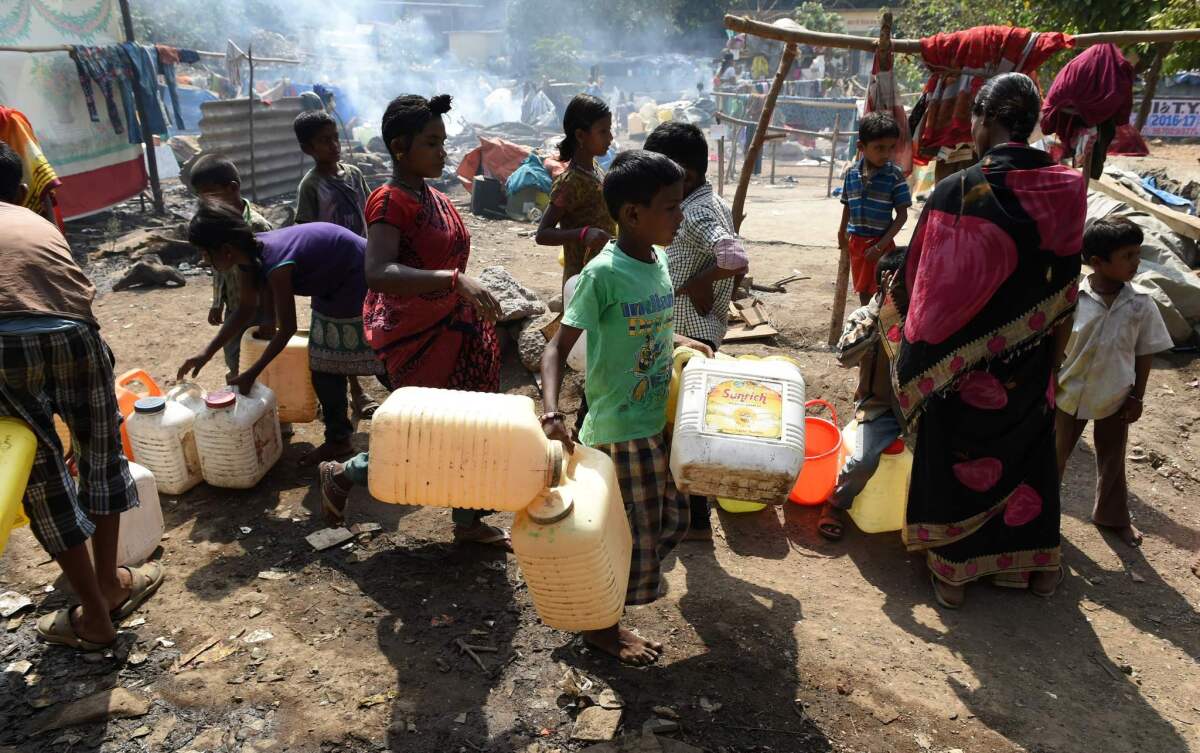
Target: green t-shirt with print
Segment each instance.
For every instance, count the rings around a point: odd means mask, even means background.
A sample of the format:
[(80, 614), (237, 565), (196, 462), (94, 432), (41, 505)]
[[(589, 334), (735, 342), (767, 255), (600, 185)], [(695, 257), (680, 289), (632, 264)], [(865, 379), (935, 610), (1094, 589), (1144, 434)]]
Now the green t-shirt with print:
[(589, 410), (579, 437), (584, 444), (594, 446), (656, 436), (665, 427), (665, 411), (671, 375), (674, 294), (665, 253), (656, 249), (654, 263), (640, 261), (627, 255), (613, 241), (583, 269), (562, 322), (587, 332), (587, 366), (585, 391)]

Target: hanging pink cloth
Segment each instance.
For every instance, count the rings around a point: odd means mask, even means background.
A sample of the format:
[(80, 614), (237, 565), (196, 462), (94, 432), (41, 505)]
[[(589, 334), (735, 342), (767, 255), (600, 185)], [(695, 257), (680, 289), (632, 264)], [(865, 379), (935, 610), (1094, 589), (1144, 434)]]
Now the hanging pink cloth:
[(906, 176), (911, 174), (913, 163), (913, 142), (906, 112), (900, 100), (895, 81), (892, 50), (889, 46), (886, 54), (876, 53), (867, 94), (866, 112), (880, 111), (890, 113), (895, 119), (900, 129), (900, 138), (894, 160)]
[(1041, 127), (1045, 134), (1058, 134), (1069, 154), (1074, 148), (1078, 131), (1115, 119), (1117, 126), (1128, 123), (1132, 111), (1134, 72), (1130, 64), (1114, 44), (1101, 44), (1090, 47), (1064, 66), (1049, 89), (1042, 105)]

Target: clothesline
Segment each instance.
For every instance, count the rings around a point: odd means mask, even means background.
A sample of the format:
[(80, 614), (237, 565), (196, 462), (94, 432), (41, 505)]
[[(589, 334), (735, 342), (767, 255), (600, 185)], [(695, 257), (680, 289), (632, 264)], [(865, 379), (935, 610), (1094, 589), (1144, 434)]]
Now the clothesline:
[[(0, 46), (0, 52), (16, 52), (32, 54), (54, 52), (71, 52), (72, 47), (67, 45), (50, 45), (48, 46)], [(277, 64), (302, 65), (305, 61), (292, 59), (259, 57), (255, 56), (253, 59), (255, 64)], [(226, 58), (226, 53), (220, 52), (196, 51), (200, 57), (217, 58)]]

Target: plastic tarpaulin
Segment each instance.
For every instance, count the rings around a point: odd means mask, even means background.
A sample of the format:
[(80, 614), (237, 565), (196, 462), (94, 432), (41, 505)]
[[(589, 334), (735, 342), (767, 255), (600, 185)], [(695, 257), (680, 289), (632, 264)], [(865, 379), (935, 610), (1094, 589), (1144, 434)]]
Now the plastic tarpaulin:
[[(20, 110), (28, 116), (38, 135), (43, 151), (64, 184), (56, 191), (60, 208), (66, 219), (93, 213), (138, 194), (148, 185), (141, 146), (129, 144), (126, 134), (116, 134), (108, 122), (91, 122), (74, 63), (66, 52), (30, 54), (0, 51), (0, 103)], [(103, 45), (119, 43), (124, 38), (117, 0), (57, 0), (52, 4), (39, 0), (8, 0), (0, 5), (0, 45), (23, 46), (76, 44), (83, 45)]]
[(533, 187), (543, 193), (549, 193), (552, 187), (552, 180), (550, 175), (543, 165), (541, 158), (535, 153), (530, 153), (522, 163), (508, 178), (506, 182), (506, 193), (511, 196), (528, 187)]
[(478, 174), (498, 179), (501, 183), (505, 183), (510, 175), (524, 162), (531, 152), (529, 148), (498, 138), (480, 137), (480, 146), (468, 153), (458, 167), (457, 174), (469, 192), (473, 189), (473, 180)]

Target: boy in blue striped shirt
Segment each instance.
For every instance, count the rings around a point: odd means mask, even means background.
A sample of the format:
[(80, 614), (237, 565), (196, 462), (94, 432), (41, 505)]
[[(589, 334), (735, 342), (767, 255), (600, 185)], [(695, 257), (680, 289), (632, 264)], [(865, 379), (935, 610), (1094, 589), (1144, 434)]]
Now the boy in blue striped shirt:
[(891, 160), (901, 136), (897, 123), (891, 115), (881, 112), (868, 113), (860, 122), (858, 146), (862, 157), (845, 174), (842, 196), (843, 212), (838, 234), (839, 248), (849, 253), (854, 290), (858, 293), (861, 305), (866, 305), (876, 293), (876, 266), (879, 259), (895, 247), (893, 241), (906, 222), (911, 201), (910, 191), (902, 171)]

